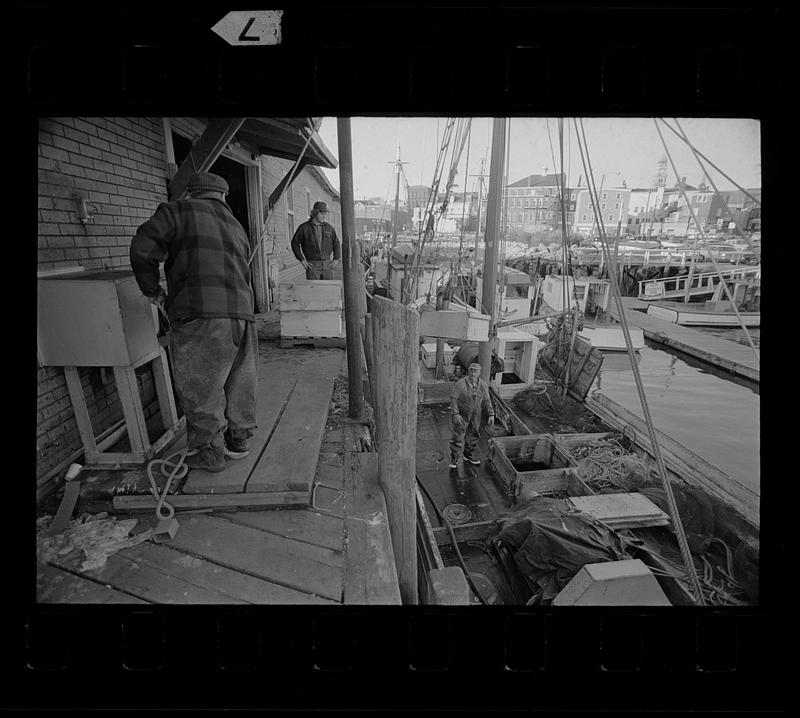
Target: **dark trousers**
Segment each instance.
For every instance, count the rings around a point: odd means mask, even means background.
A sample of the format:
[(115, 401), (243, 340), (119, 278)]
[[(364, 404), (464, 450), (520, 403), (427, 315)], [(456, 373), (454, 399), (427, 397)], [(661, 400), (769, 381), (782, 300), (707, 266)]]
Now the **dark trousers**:
[(451, 433), (450, 449), (451, 463), (455, 463), (463, 452), (464, 457), (468, 459), (475, 458), (477, 454), (478, 434), (478, 429), (473, 420), (457, 422), (454, 416), (451, 421), (452, 435)]
[(257, 336), (254, 322), (228, 318), (199, 318), (172, 323), (170, 346), (175, 387), (186, 418), (188, 448), (193, 449), (209, 446), (221, 449), (224, 445), (223, 433), (228, 428), (233, 438), (249, 438), (256, 425), (255, 417), (258, 386), (256, 363), (258, 351)]
[(306, 278), (309, 280), (332, 280), (333, 276), (332, 261), (328, 260), (315, 261), (309, 261), (310, 267), (306, 269)]

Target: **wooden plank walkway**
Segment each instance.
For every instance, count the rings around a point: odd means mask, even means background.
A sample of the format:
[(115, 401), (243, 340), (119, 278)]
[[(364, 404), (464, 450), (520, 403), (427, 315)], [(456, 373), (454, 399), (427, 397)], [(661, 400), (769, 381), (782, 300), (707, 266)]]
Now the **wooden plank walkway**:
[[(647, 338), (703, 360), (756, 382), (760, 381), (760, 372), (759, 365), (750, 347), (650, 316), (636, 309), (647, 309), (648, 303), (632, 297), (622, 297), (626, 319), (630, 325), (641, 328)], [(615, 306), (610, 306), (609, 314), (619, 322), (619, 314)]]
[(182, 491), (188, 494), (204, 494), (283, 491), (309, 491), (317, 457), (313, 447), (320, 442), (325, 426), (334, 380), (343, 363), (344, 353), (339, 350), (321, 350), (316, 352), (306, 351), (298, 361), (259, 363), (259, 395), (257, 399), (257, 429), (250, 441), (250, 455), (240, 460), (229, 460), (225, 471), (217, 473), (197, 470), (190, 472)]
[[(293, 495), (300, 506), (267, 510), (237, 510), (236, 506), (188, 510), (175, 506), (180, 528), (174, 539), (160, 544), (148, 541), (113, 554), (102, 568), (80, 574), (70, 556), (56, 558), (49, 564), (37, 564), (37, 601), (45, 603), (264, 604), (315, 604), (400, 605), (400, 597), (383, 495), (378, 482), (377, 453), (361, 451), (362, 424), (339, 419), (334, 422), (329, 412), (333, 380), (346, 367), (342, 350), (275, 350), (262, 352), (259, 374), (264, 386), (273, 388), (281, 366), (290, 365), (300, 400), (294, 407), (289, 399), (283, 411), (275, 413), (280, 398), (268, 405), (275, 418), (263, 436), (272, 435), (251, 466), (261, 488), (237, 494), (176, 494), (169, 501), (190, 504), (207, 496), (222, 502), (246, 501), (251, 497)], [(156, 522), (144, 479), (139, 494), (113, 497), (143, 504), (134, 534), (152, 528)], [(99, 501), (97, 488), (79, 500), (77, 512)], [(304, 491), (281, 493), (270, 489), (303, 484)], [(87, 472), (76, 480), (92, 486), (93, 475)], [(276, 436), (283, 448), (268, 452)], [(235, 467), (231, 464), (225, 472), (208, 475), (219, 479)], [(127, 490), (134, 485), (126, 478)]]

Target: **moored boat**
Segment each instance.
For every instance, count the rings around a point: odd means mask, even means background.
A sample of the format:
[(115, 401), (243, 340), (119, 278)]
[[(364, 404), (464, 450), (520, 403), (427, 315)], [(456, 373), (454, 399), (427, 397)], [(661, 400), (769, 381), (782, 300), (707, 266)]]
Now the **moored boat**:
[(657, 301), (650, 304), (647, 311), (648, 315), (685, 326), (699, 326), (720, 327), (735, 326), (756, 327), (760, 326), (760, 277), (743, 277), (726, 281), (733, 302), (723, 299), (724, 291), (722, 281), (718, 284), (711, 299), (705, 302), (689, 302)]

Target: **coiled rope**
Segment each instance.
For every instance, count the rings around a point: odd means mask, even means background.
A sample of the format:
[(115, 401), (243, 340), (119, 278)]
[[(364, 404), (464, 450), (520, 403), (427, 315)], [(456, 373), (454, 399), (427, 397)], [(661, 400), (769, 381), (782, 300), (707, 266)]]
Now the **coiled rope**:
[[(158, 519), (164, 520), (174, 517), (174, 508), (166, 500), (172, 481), (185, 477), (188, 473), (189, 469), (184, 462), (189, 449), (185, 448), (162, 459), (153, 459), (147, 465), (146, 469), (152, 493), (157, 502), (155, 512)], [(152, 471), (155, 466), (159, 466), (162, 475), (167, 478), (163, 492), (160, 493)], [(162, 515), (162, 507), (166, 507), (167, 513)], [(177, 457), (177, 461), (172, 461)]]
[(617, 439), (600, 439), (569, 451), (576, 457), (576, 470), (580, 478), (597, 490), (610, 489), (622, 489), (629, 491), (636, 489), (643, 483), (649, 482), (649, 473), (643, 461), (637, 456), (625, 450)]

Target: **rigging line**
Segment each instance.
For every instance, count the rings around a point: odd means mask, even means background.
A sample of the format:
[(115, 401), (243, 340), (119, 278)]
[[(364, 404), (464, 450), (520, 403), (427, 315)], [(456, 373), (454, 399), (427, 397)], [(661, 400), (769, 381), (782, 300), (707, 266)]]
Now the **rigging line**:
[[(607, 260), (612, 279), (611, 288), (618, 311), (627, 349), (631, 363), (632, 372), (641, 404), (653, 453), (672, 518), (673, 525), (687, 573), (691, 581), (694, 596), (699, 605), (705, 605), (705, 601), (684, 531), (682, 522), (667, 474), (656, 435), (637, 362), (635, 356), (617, 279), (616, 267), (610, 263), (609, 249), (603, 226), (601, 237), (601, 246)], [(586, 152), (585, 156), (579, 137), (578, 142), (584, 169), (588, 179), (593, 176), (587, 146), (585, 142), (585, 131), (581, 122)], [(596, 204), (592, 209), (597, 214)], [(602, 217), (597, 225), (602, 226)]]
[[(456, 173), (458, 164), (467, 136), (464, 126), (463, 118), (459, 118), (456, 130), (456, 140), (453, 144), (451, 155), (450, 169), (444, 196), (444, 201), (440, 210), (436, 223), (435, 232), (446, 213), (446, 210), (449, 203), (449, 199)], [(417, 268), (413, 275), (415, 277), (418, 275), (422, 257), (422, 246), (419, 253), (415, 253), (416, 263)], [(467, 118), (467, 127), (471, 127), (471, 118)], [(424, 244), (425, 238), (422, 239)]]
[[(563, 282), (562, 283), (562, 321), (566, 316), (568, 304), (571, 306), (569, 299), (569, 284), (567, 262), (567, 240), (566, 236), (562, 236), (561, 257)], [(549, 118), (545, 117), (548, 141), (550, 148), (551, 158), (555, 170), (556, 164), (549, 124)]]
[[(460, 272), (461, 264), (461, 259), (463, 248), (463, 243), (465, 227), (465, 222), (464, 220), (466, 205), (467, 184), (469, 176), (469, 162), (471, 143), (471, 122), (467, 131), (468, 136), (466, 160), (465, 171), (465, 185), (462, 200), (461, 231), (459, 241), (459, 250), (457, 260), (457, 272)], [(470, 195), (470, 204), (471, 202), (471, 193)]]
[[(427, 238), (431, 240), (435, 232), (435, 221), (434, 210), (445, 159), (455, 123), (455, 118), (448, 118), (448, 123), (445, 128), (434, 171), (434, 175), (425, 211), (423, 223), (425, 227), (424, 232), (421, 224), (418, 239), (418, 245), (412, 260), (412, 278), (418, 275)], [(438, 143), (438, 117), (437, 119), (437, 145)]]
[[(721, 274), (715, 259), (712, 253), (708, 253), (715, 271), (718, 275), (724, 291), (739, 322), (745, 333), (746, 337), (757, 360), (760, 364), (760, 355), (744, 325), (743, 320), (733, 299), (728, 288), (727, 283)], [(653, 120), (668, 157), (669, 161), (678, 180), (680, 189), (688, 208), (691, 217), (695, 224), (699, 236), (705, 239), (705, 236), (687, 195), (684, 187), (680, 184), (680, 180), (677, 169), (665, 141), (657, 122), (654, 117)], [(687, 280), (687, 296), (690, 289), (690, 280)]]
[[(719, 271), (713, 252), (710, 256), (712, 264), (719, 277), (729, 301), (731, 302), (739, 320), (740, 326), (746, 337), (750, 346), (753, 351), (757, 361), (760, 363), (760, 356), (743, 321), (739, 315), (738, 310), (728, 289), (727, 284)], [(720, 195), (718, 188), (703, 164), (695, 147), (689, 142), (687, 134), (676, 117), (675, 122), (683, 136), (684, 141), (688, 144), (694, 155), (701, 169), (708, 178), (716, 194)], [(687, 285), (687, 294), (688, 292), (688, 283)], [(698, 230), (700, 231), (699, 225)]]
[[(506, 133), (508, 140), (506, 144), (506, 154), (504, 172), (500, 189), (501, 209), (500, 215), (503, 219), (501, 227), (499, 250), (501, 255), (500, 270), (498, 274), (499, 282), (499, 286), (502, 287), (504, 280), (506, 267), (505, 262), (507, 243), (507, 232), (510, 226), (509, 215), (508, 216), (509, 207), (507, 194), (508, 188), (508, 175), (510, 160), (511, 132), (511, 117), (506, 119), (507, 124)], [(496, 312), (499, 317), (501, 307), (501, 302), (496, 305)]]
[[(736, 182), (708, 158), (693, 146), (687, 137), (683, 137), (663, 118), (659, 118), (661, 122), (685, 143), (698, 155), (721, 174), (725, 178), (733, 184), (756, 204), (760, 207), (762, 203), (752, 195), (744, 188)], [(676, 122), (677, 124), (677, 118), (674, 118)]]
[(455, 118), (448, 118), (448, 123), (443, 134), (442, 142), (437, 156), (432, 183), (426, 203), (424, 224), (425, 226), (424, 235), (422, 225), (420, 228), (420, 233), (418, 237), (420, 244), (420, 255), (423, 250), (427, 235), (434, 230), (433, 226), (434, 210), (438, 195), (438, 191), (442, 173), (444, 168), (444, 162), (452, 133)]
[(272, 208), (268, 208), (267, 216), (262, 225), (261, 235), (259, 238), (248, 259), (248, 265), (251, 264), (262, 243), (264, 238), (267, 234), (267, 226), (276, 205), (290, 186), (305, 154), (313, 138), (320, 128), (323, 118), (320, 117), (315, 121), (309, 118), (308, 135), (301, 151), (292, 167), (289, 178)]

